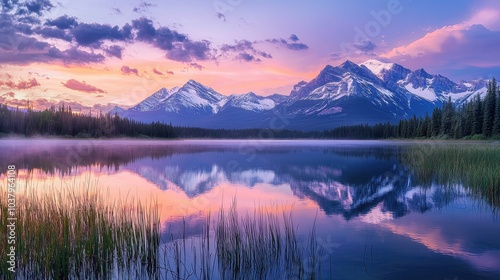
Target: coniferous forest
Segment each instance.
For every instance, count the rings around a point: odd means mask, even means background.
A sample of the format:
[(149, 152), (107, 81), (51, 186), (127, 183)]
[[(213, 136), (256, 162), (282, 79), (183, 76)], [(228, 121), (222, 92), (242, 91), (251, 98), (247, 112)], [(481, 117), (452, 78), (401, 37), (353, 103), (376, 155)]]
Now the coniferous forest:
[(474, 97), (472, 101), (456, 107), (450, 99), (443, 104), (442, 108), (436, 107), (431, 114), (423, 117), (418, 117), (414, 116), (410, 119), (402, 120), (395, 125), (389, 123), (370, 126), (366, 125), (346, 126), (323, 132), (325, 138), (348, 139), (358, 139), (417, 138), (466, 139), (485, 139), (493, 137), (500, 138), (500, 91), (495, 79), (489, 82), (486, 98), (481, 100), (479, 96)]
[(51, 136), (86, 138), (136, 137), (165, 138), (271, 138), (288, 139), (300, 138), (333, 139), (426, 139), (430, 138), (449, 139), (479, 139), (500, 138), (500, 91), (495, 79), (489, 82), (486, 98), (482, 99), (477, 95), (472, 101), (456, 107), (451, 98), (440, 107), (436, 107), (431, 114), (419, 117), (415, 116), (405, 120), (401, 120), (398, 124), (384, 123), (371, 126), (367, 125), (344, 126), (326, 131), (314, 131), (310, 132), (286, 130), (273, 130), (251, 129), (237, 130), (178, 127), (158, 122), (144, 123), (114, 115), (101, 113), (97, 116), (73, 113), (70, 107), (52, 107), (43, 111), (35, 111), (30, 108), (26, 110), (12, 109), (0, 104), (0, 135)]
[(12, 110), (4, 105), (0, 105), (0, 134), (9, 135), (42, 136), (57, 136), (82, 138), (121, 137), (146, 137), (169, 138), (175, 137), (174, 130), (172, 126), (156, 122), (147, 124), (124, 118), (119, 117), (118, 115), (102, 114), (95, 116), (73, 113), (70, 107), (62, 106), (58, 108), (52, 107), (43, 111), (35, 111), (29, 108), (25, 111), (16, 109)]

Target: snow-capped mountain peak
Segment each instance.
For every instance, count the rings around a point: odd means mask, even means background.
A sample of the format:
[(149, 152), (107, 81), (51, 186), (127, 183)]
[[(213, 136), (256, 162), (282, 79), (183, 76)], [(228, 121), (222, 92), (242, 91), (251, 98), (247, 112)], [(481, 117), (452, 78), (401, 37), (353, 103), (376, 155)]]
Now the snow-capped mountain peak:
[(374, 59), (371, 59), (359, 64), (366, 67), (367, 68), (374, 74), (378, 77), (381, 78), (383, 77), (383, 72), (387, 71), (393, 68), (395, 64), (393, 63), (387, 63), (379, 61)]
[[(374, 75), (370, 70), (365, 67), (361, 67), (353, 62), (348, 60), (336, 67), (328, 65), (322, 70), (316, 78), (307, 83), (301, 82), (293, 87), (294, 88), (290, 94), (291, 100), (297, 100), (306, 97), (317, 89), (331, 83), (339, 83), (347, 81), (346, 77), (351, 76), (356, 80), (362, 79), (374, 84), (381, 84), (382, 82), (379, 78)], [(346, 89), (351, 87), (342, 87)]]
[(199, 83), (193, 80), (190, 80), (167, 99), (160, 104), (164, 111), (169, 112), (173, 112), (190, 111), (197, 114), (211, 114), (216, 113), (221, 107), (217, 104), (225, 97), (214, 90)]
[(186, 84), (182, 87), (192, 87), (203, 88), (207, 89), (209, 88), (200, 83), (192, 79), (191, 79), (186, 82)]
[(150, 111), (158, 109), (158, 105), (167, 99), (174, 93), (178, 90), (178, 87), (176, 87), (171, 90), (170, 91), (165, 88), (162, 88), (135, 106), (128, 110), (135, 111), (139, 111), (143, 112), (146, 111)]
[(354, 70), (358, 68), (360, 66), (355, 63), (349, 60), (347, 60), (338, 67), (350, 70)]
[(256, 112), (269, 110), (273, 109), (276, 105), (272, 99), (256, 95), (254, 92), (248, 92), (250, 93), (239, 95), (233, 95), (229, 97), (224, 107), (234, 107), (249, 111), (254, 111)]

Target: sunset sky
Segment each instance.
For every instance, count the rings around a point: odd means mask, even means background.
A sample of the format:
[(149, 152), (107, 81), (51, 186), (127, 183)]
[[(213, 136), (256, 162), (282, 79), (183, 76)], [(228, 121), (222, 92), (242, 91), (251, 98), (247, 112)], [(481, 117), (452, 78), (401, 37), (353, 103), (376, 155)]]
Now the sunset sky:
[(28, 98), (38, 109), (63, 102), (75, 108), (90, 108), (106, 111), (117, 105), (127, 108), (139, 102), (161, 88), (179, 86), (192, 79), (211, 87), (223, 94), (239, 94), (251, 91), (264, 95), (275, 93), (288, 94), (292, 86), (302, 80), (312, 79), (326, 64), (337, 65), (347, 59), (360, 63), (370, 58), (399, 63), (411, 69), (425, 68), (430, 73), (445, 75), (453, 80), (500, 77), (500, 1), (414, 1), (410, 0), (344, 1), (321, 0), (315, 1), (294, 0), (286, 1), (242, 0), (145, 0), (100, 1), (50, 0), (28, 1), (2, 0), (0, 22), (0, 103), (24, 106)]

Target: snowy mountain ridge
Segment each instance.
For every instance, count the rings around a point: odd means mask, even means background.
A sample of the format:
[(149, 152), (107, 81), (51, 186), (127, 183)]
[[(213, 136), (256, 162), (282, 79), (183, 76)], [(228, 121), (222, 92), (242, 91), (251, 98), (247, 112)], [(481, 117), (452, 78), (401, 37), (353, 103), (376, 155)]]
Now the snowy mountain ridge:
[(261, 128), (275, 111), (286, 111), (295, 121), (290, 123), (286, 128), (297, 129), (324, 129), (344, 125), (365, 123), (372, 124), (379, 122), (393, 122), (415, 115), (419, 116), (431, 112), (434, 107), (440, 106), (450, 98), (457, 105), (469, 101), (477, 95), (485, 96), (487, 85), (487, 80), (463, 81), (456, 83), (441, 75), (432, 75), (421, 69), (413, 71), (395, 63), (387, 63), (372, 59), (358, 65), (348, 60), (338, 66), (327, 65), (315, 78), (308, 82), (302, 81), (296, 84), (288, 96), (276, 94), (266, 97), (251, 92), (246, 94), (225, 96), (206, 86), (190, 79), (183, 87), (175, 87), (169, 90), (164, 87), (125, 112), (116, 112), (121, 115), (144, 121), (162, 121), (182, 125), (199, 126), (209, 128)]

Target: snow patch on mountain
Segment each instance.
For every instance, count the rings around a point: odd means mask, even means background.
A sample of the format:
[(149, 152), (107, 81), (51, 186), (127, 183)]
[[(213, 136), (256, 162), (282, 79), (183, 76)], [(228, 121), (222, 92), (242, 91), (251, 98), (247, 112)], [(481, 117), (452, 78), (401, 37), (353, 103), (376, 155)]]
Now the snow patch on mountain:
[(264, 100), (259, 100), (255, 103), (249, 102), (242, 104), (241, 107), (243, 109), (255, 111), (260, 111), (269, 110), (275, 107), (275, 102), (269, 99), (262, 99)]
[[(182, 104), (186, 107), (193, 107), (198, 108), (211, 107), (214, 113), (218, 110), (218, 106), (217, 105), (212, 103), (208, 100), (200, 96), (196, 90), (191, 88), (187, 88), (189, 89), (185, 89), (177, 95), (182, 102)], [(166, 112), (167, 111), (176, 111), (179, 109), (178, 108), (174, 106), (165, 107)]]
[(374, 59), (370, 59), (365, 62), (360, 64), (360, 65), (364, 66), (369, 69), (372, 73), (376, 75), (377, 77), (382, 78), (382, 74), (384, 70), (388, 70), (392, 68), (394, 65), (394, 63), (385, 63)]
[(203, 112), (204, 113), (216, 114), (221, 109), (221, 102), (225, 97), (212, 89), (201, 84), (193, 80), (190, 80), (182, 87), (177, 90), (161, 102), (157, 107), (162, 108), (165, 112), (176, 113), (187, 110), (195, 114)]
[(178, 87), (176, 87), (171, 90), (165, 89), (167, 88), (162, 88), (135, 106), (130, 109), (132, 111), (138, 111), (142, 112), (155, 110), (158, 109), (158, 105), (165, 101), (167, 99), (178, 90)]
[(321, 111), (321, 112), (318, 113), (318, 115), (326, 115), (337, 114), (342, 112), (342, 107), (333, 107), (326, 109)]
[(416, 87), (411, 83), (408, 84), (403, 87), (411, 93), (432, 102), (436, 101), (438, 98), (434, 91), (428, 88)]
[(276, 105), (272, 99), (259, 96), (252, 92), (246, 94), (240, 95), (233, 95), (228, 98), (225, 104), (228, 106), (239, 108), (249, 111), (254, 111), (256, 112), (269, 110), (273, 109)]

